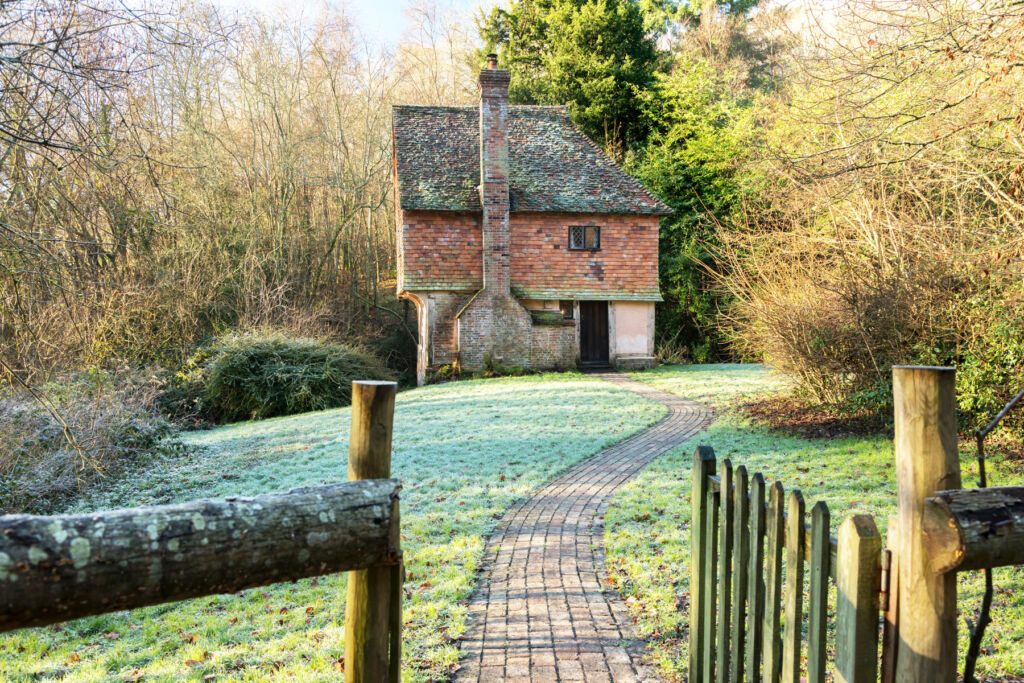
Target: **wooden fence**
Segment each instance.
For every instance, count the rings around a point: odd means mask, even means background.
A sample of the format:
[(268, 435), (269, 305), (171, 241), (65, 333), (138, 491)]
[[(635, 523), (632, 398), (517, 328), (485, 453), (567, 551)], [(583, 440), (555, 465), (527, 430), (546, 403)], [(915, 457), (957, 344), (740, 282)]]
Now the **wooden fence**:
[[(828, 624), (834, 624), (835, 680), (850, 683), (888, 682), (951, 683), (957, 679), (956, 571), (1024, 563), (1024, 487), (961, 490), (953, 368), (909, 367), (893, 368), (897, 513), (889, 522), (886, 549), (871, 516), (853, 515), (840, 524), (838, 539), (829, 536), (830, 512), (823, 500), (814, 504), (807, 523), (806, 504), (798, 489), (785, 494), (781, 481), (767, 486), (764, 476), (716, 459), (711, 447), (699, 447), (694, 454), (692, 487), (689, 681), (819, 683), (826, 680)], [(837, 590), (833, 608), (829, 604), (830, 581)]]
[(390, 450), (396, 384), (389, 382), (356, 382), (353, 386), (352, 426), (349, 451), (349, 483), (297, 489), (284, 493), (76, 515), (48, 516), (13, 515), (0, 517), (0, 632), (112, 612), (349, 570), (345, 631), (346, 682), (400, 681), (402, 569), (399, 516), (399, 482), (390, 478)]
[[(694, 455), (692, 491), (690, 609), (690, 681), (754, 681), (799, 683), (806, 652), (806, 681), (814, 683), (825, 681), (829, 582), (834, 580), (838, 587), (836, 650), (843, 655), (836, 664), (842, 681), (857, 682), (876, 681), (880, 577), (882, 552), (879, 532), (871, 516), (854, 516), (842, 523), (839, 540), (829, 535), (830, 513), (824, 501), (813, 504), (808, 525), (805, 500), (798, 489), (786, 495), (782, 484), (776, 480), (768, 487), (761, 472), (750, 477), (743, 465), (734, 469), (728, 459), (718, 464), (711, 448), (701, 446)], [(805, 619), (804, 592), (809, 596)]]

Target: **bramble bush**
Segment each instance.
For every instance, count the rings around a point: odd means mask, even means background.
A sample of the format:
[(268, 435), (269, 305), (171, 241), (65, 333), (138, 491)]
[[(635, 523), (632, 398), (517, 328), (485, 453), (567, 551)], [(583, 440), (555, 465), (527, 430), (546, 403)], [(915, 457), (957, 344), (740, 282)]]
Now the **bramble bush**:
[(196, 353), (179, 374), (174, 393), (168, 396), (166, 403), (170, 411), (181, 416), (191, 415), (215, 422), (226, 422), (280, 416), (349, 405), (351, 401), (351, 382), (357, 380), (393, 380), (396, 376), (376, 355), (360, 347), (308, 338), (294, 337), (271, 331), (226, 334)]
[(86, 371), (67, 375), (41, 386), (36, 392), (53, 410), (28, 393), (10, 391), (0, 397), (0, 513), (49, 513), (60, 509), (63, 504), (104, 480), (111, 480), (130, 466), (156, 453), (174, 454), (182, 447), (173, 437), (174, 425), (159, 414), (155, 400), (165, 383), (159, 371), (118, 369), (108, 370), (92, 367)]

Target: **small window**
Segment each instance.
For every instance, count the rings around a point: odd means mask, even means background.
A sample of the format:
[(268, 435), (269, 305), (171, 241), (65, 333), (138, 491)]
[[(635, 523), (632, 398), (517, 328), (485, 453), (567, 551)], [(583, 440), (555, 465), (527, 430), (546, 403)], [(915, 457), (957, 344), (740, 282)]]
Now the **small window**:
[(600, 226), (569, 226), (569, 248), (572, 250), (600, 250)]
[(571, 320), (574, 318), (573, 309), (573, 301), (569, 300), (561, 300), (559, 303), (560, 309), (563, 319), (567, 320)]

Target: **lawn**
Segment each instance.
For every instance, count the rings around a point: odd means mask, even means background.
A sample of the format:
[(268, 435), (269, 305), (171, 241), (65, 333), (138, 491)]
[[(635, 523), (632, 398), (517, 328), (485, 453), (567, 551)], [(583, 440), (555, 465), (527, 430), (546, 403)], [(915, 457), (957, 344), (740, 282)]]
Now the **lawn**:
[[(457, 662), (457, 640), (465, 628), (465, 602), (474, 586), (486, 536), (505, 508), (559, 471), (658, 420), (666, 411), (665, 407), (595, 378), (568, 373), (527, 377), (460, 382), (401, 392), (396, 407), (392, 474), (403, 481), (401, 509), (408, 577), (405, 616), (405, 681), (443, 679)], [(344, 575), (338, 575), (79, 620), (58, 626), (13, 632), (0, 639), (0, 680), (262, 680), (272, 676), (300, 680), (337, 680), (343, 655)], [(232, 425), (183, 435), (189, 451), (175, 459), (156, 461), (126, 480), (77, 505), (78, 511), (277, 491), (299, 486), (336, 482), (345, 478), (349, 408)]]
[[(872, 514), (884, 535), (889, 515), (895, 514), (896, 495), (892, 441), (879, 437), (815, 440), (784, 436), (752, 424), (735, 410), (735, 401), (788, 391), (786, 384), (759, 365), (720, 365), (716, 366), (667, 366), (633, 376), (669, 392), (703, 401), (718, 410), (717, 420), (688, 444), (653, 463), (618, 493), (606, 515), (607, 563), (614, 582), (625, 599), (644, 637), (649, 639), (648, 654), (666, 680), (684, 680), (687, 665), (690, 487), (693, 448), (698, 444), (712, 445), (718, 457), (763, 473), (767, 483), (779, 478), (787, 490), (802, 489), (809, 511), (814, 501), (825, 500), (830, 508), (833, 533), (848, 514)], [(979, 674), (1024, 674), (1024, 573), (1018, 568), (1002, 568), (995, 571), (996, 593), (991, 623), (986, 634), (986, 653), (979, 662)], [(983, 586), (979, 571), (960, 574), (960, 659), (967, 647), (967, 630), (962, 619), (975, 617)], [(990, 460), (990, 486), (1021, 482), (1020, 463)], [(971, 444), (964, 443), (962, 453), (963, 482), (970, 487), (977, 477)]]

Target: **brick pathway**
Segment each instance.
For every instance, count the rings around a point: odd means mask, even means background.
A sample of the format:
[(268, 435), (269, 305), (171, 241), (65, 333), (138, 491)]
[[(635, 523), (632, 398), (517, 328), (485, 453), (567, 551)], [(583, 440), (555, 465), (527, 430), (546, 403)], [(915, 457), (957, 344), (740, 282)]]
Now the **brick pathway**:
[(456, 681), (639, 681), (654, 678), (639, 662), (642, 646), (633, 633), (632, 622), (619, 596), (610, 589), (600, 590), (604, 573), (603, 518), (614, 492), (653, 459), (675, 448), (698, 432), (713, 417), (709, 409), (610, 371), (597, 376), (668, 406), (671, 412), (655, 426), (609, 447), (550, 480), (531, 497), (516, 503), (506, 512), (488, 542), (481, 582), (469, 606), (470, 623), (461, 652), (461, 667), (456, 674)]

